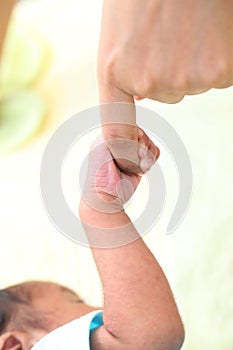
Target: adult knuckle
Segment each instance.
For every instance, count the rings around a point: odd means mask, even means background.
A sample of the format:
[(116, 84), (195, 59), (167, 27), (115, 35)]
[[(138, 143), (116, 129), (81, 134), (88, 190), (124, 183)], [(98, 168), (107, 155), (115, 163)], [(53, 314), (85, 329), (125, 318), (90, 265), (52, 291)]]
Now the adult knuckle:
[(144, 97), (148, 97), (152, 95), (156, 86), (156, 84), (155, 80), (151, 75), (146, 72), (140, 76), (140, 78), (135, 79), (134, 84), (134, 94), (137, 96)]
[(215, 57), (210, 57), (205, 60), (204, 61), (201, 68), (201, 79), (204, 83), (204, 87), (208, 87), (209, 88), (214, 87), (226, 80), (228, 75), (229, 69), (229, 65), (226, 58), (225, 57), (221, 57), (213, 56)]
[(165, 79), (165, 84), (164, 82), (163, 90), (165, 98), (164, 102), (170, 103), (173, 104), (181, 101), (184, 97), (187, 91), (187, 81), (185, 72), (180, 70), (178, 71), (173, 70), (172, 73), (168, 74), (164, 79)]
[(186, 84), (187, 78), (186, 80), (185, 75), (180, 72), (178, 72), (174, 77), (170, 79), (169, 85), (168, 89), (173, 92), (177, 94), (178, 95), (182, 95), (187, 89), (187, 82)]
[(115, 80), (115, 75), (116, 65), (118, 54), (116, 51), (117, 50), (115, 50), (106, 54), (100, 58), (98, 58), (97, 73), (99, 83), (100, 82), (109, 83), (113, 83)]

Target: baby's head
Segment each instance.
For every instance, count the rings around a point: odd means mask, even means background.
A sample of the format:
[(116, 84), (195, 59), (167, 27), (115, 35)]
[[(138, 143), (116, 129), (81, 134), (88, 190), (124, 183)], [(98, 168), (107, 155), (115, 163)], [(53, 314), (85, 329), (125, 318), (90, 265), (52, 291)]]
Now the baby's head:
[(94, 309), (84, 304), (76, 293), (69, 289), (54, 283), (44, 282), (28, 282), (10, 287), (0, 291), (0, 350), (6, 350), (17, 349), (28, 350), (41, 338), (52, 330), (73, 320), (93, 310)]

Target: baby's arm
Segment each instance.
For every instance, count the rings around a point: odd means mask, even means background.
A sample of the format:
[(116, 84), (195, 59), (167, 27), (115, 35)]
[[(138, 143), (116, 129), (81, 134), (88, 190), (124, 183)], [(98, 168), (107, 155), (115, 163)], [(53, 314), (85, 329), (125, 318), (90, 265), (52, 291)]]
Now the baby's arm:
[[(101, 163), (109, 156), (107, 147), (103, 146), (98, 164), (99, 149), (91, 157), (89, 167), (89, 178), (93, 178), (87, 185), (94, 196), (97, 191), (97, 197), (91, 202), (90, 192), (80, 202), (80, 215), (89, 240), (91, 244), (101, 246), (104, 242), (105, 247), (92, 248), (93, 255), (101, 278), (104, 294), (104, 310), (103, 315), (104, 325), (93, 332), (91, 339), (91, 350), (98, 350), (128, 350), (173, 350), (180, 349), (184, 336), (183, 326), (171, 291), (165, 275), (154, 257), (136, 231), (129, 218), (126, 214), (121, 203), (125, 201), (124, 194), (129, 191), (124, 191), (125, 181), (118, 197), (115, 187), (118, 181), (122, 179), (129, 181), (135, 190), (140, 180), (138, 175), (124, 175), (116, 167), (114, 162), (110, 160), (107, 165), (102, 168), (96, 176), (96, 171)], [(106, 249), (107, 242), (117, 247)], [(99, 198), (98, 194), (102, 196), (102, 204), (98, 203)], [(101, 243), (102, 235), (106, 238)], [(132, 241), (128, 244), (124, 244), (128, 240)], [(95, 168), (90, 171), (90, 166)], [(122, 241), (122, 236), (127, 240)], [(106, 206), (106, 212), (102, 209)]]

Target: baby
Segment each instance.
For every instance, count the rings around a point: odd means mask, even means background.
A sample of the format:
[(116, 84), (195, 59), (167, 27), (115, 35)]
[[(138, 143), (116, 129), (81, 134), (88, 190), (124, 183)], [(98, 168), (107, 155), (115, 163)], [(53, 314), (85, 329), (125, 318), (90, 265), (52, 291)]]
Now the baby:
[[(125, 174), (116, 165), (106, 145), (100, 136), (92, 147), (89, 158), (89, 168), (85, 188), (80, 203), (79, 212), (102, 282), (104, 298), (103, 310), (89, 306), (82, 301), (77, 294), (70, 290), (57, 284), (45, 282), (29, 282), (10, 287), (0, 292), (0, 350), (72, 350), (76, 349), (85, 350), (177, 350), (181, 348), (184, 338), (184, 329), (173, 296), (166, 278), (158, 263), (141, 238), (125, 212), (123, 206), (133, 194), (142, 178), (136, 174)], [(139, 134), (140, 154), (143, 159), (145, 172), (154, 163), (160, 153), (151, 140), (140, 130)]]

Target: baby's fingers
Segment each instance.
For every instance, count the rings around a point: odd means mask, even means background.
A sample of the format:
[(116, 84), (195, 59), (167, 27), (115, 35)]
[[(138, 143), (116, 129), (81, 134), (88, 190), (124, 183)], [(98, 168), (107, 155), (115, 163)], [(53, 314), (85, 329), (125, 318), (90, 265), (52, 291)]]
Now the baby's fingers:
[(140, 167), (143, 173), (146, 173), (153, 165), (158, 158), (160, 154), (160, 153), (159, 149), (155, 146), (153, 142), (145, 133), (142, 129), (139, 129), (138, 136), (139, 147), (138, 151), (140, 162)]

